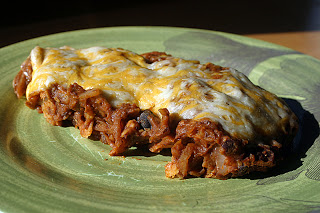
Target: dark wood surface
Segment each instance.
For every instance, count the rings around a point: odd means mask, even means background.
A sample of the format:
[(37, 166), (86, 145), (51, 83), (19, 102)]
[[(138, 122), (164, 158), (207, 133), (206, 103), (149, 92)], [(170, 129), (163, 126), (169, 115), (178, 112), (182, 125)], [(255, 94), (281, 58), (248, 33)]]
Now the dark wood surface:
[(0, 47), (6, 46), (24, 40), (50, 34), (74, 30), (101, 27), (124, 26), (165, 26), (186, 27), (204, 29), (228, 32), (238, 34), (261, 34), (315, 31), (320, 30), (320, 0), (272, 0), (264, 1), (242, 0), (213, 0), (209, 1), (195, 0), (173, 0), (149, 1), (143, 0), (101, 1), (93, 0), (88, 2), (76, 1), (44, 1), (40, 2), (36, 1), (30, 2), (11, 1), (7, 2), (2, 7), (0, 31)]

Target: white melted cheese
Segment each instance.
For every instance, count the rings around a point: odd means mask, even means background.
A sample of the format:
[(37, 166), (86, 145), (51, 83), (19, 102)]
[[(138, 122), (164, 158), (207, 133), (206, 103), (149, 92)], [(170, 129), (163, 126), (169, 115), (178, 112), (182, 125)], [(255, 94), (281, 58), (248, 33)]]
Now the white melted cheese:
[(276, 136), (285, 132), (287, 123), (295, 125), (295, 117), (284, 103), (274, 95), (252, 84), (246, 76), (232, 68), (216, 72), (211, 71), (197, 61), (191, 61), (178, 58), (170, 57), (165, 60), (148, 64), (143, 57), (135, 53), (121, 49), (98, 47), (83, 49), (74, 49), (69, 47), (53, 48), (47, 48), (35, 47), (31, 52), (31, 61), (33, 69), (32, 80), (27, 88), (27, 99), (57, 83), (66, 87), (73, 83), (77, 83), (85, 89), (96, 88), (103, 91), (108, 101), (115, 107), (122, 103), (135, 103), (142, 109), (149, 109), (159, 116), (158, 109), (167, 108), (171, 114), (175, 115), (175, 119), (197, 119), (208, 118), (221, 124), (224, 129), (235, 137), (249, 140), (267, 135)]

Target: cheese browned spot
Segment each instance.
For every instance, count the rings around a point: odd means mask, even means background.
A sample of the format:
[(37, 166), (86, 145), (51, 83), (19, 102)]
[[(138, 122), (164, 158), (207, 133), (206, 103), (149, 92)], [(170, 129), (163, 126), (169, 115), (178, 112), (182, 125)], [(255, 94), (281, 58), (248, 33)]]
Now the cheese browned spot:
[[(181, 59), (163, 53), (155, 52), (140, 55), (127, 50), (116, 48), (93, 47), (85, 49), (74, 49), (70, 47), (52, 48), (35, 47), (31, 52), (28, 60), (32, 68), (32, 77), (26, 82), (21, 76), (16, 78), (14, 85), (18, 85), (22, 82), (28, 86), (15, 87), (18, 92), (24, 87), (26, 91), (27, 104), (33, 108), (43, 110), (43, 106), (50, 106), (50, 110), (60, 102), (62, 92), (68, 97), (72, 96), (75, 103), (84, 100), (91, 106), (90, 110), (83, 106), (79, 113), (74, 105), (70, 105), (69, 100), (63, 105), (68, 105), (65, 116), (59, 117), (59, 122), (51, 122), (56, 125), (60, 125), (61, 121), (72, 118), (76, 126), (81, 127), (83, 122), (90, 120), (85, 112), (92, 112), (92, 123), (88, 122), (81, 134), (86, 137), (99, 131), (99, 136), (102, 141), (118, 149), (111, 154), (119, 154), (133, 145), (150, 143), (152, 147), (151, 151), (157, 152), (164, 148), (172, 148), (173, 154), (173, 160), (167, 167), (167, 176), (176, 177), (185, 177), (189, 175), (221, 178), (240, 175), (240, 163), (242, 169), (249, 167), (245, 171), (259, 170), (255, 162), (260, 161), (246, 152), (247, 147), (255, 146), (254, 152), (274, 152), (274, 147), (280, 148), (279, 143), (286, 143), (287, 138), (292, 138), (297, 127), (297, 120), (295, 116), (284, 102), (273, 94), (251, 83), (246, 76), (234, 69), (221, 67), (210, 63), (201, 65), (199, 61)], [(104, 110), (109, 111), (111, 120), (100, 115), (102, 113), (97, 108), (97, 99), (104, 104)], [(205, 153), (199, 154), (201, 149), (209, 150), (215, 156), (208, 170), (209, 157)], [(117, 128), (109, 122), (119, 122), (117, 136), (104, 129)], [(229, 170), (218, 165), (226, 165), (227, 160), (232, 165)], [(183, 164), (187, 161), (194, 161), (195, 165)], [(272, 161), (272, 167), (275, 159), (267, 158), (266, 162)], [(144, 118), (142, 127), (139, 120), (140, 116)], [(72, 88), (78, 88), (79, 92), (71, 92)], [(210, 135), (215, 138), (208, 140), (204, 138)], [(122, 117), (124, 119), (117, 120), (116, 115)], [(228, 155), (233, 157), (232, 164)], [(239, 157), (245, 152), (247, 156)], [(127, 113), (119, 109), (127, 109)], [(194, 132), (187, 132), (194, 128)], [(53, 100), (48, 104), (48, 99)], [(140, 114), (144, 111), (149, 113)]]

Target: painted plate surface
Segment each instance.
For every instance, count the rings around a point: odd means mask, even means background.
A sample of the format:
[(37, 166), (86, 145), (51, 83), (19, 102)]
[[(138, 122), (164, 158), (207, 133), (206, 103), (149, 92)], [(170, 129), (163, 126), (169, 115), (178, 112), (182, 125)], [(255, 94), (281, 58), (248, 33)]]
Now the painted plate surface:
[[(308, 212), (320, 210), (320, 141), (319, 137), (320, 103), (318, 98), (320, 91), (320, 61), (310, 57), (280, 46), (231, 34), (201, 30), (163, 27), (115, 27), (75, 31), (42, 37), (11, 45), (0, 49), (0, 98), (0, 211), (5, 212), (169, 212), (284, 212)], [(140, 153), (133, 149), (127, 157), (111, 157), (107, 155), (111, 148), (99, 142), (81, 138), (78, 130), (72, 127), (57, 127), (49, 125), (42, 115), (26, 107), (23, 100), (18, 100), (13, 93), (12, 80), (19, 70), (20, 65), (28, 55), (31, 49), (37, 45), (44, 47), (58, 47), (66, 45), (76, 48), (84, 48), (94, 46), (120, 47), (140, 53), (157, 50), (188, 59), (197, 59), (204, 63), (209, 61), (220, 65), (233, 67), (245, 73), (256, 84), (284, 98), (300, 119), (300, 130), (294, 142), (293, 150), (294, 154), (282, 165), (266, 174), (256, 174), (240, 178), (224, 180), (194, 178), (185, 180), (165, 178), (164, 167), (171, 156)]]

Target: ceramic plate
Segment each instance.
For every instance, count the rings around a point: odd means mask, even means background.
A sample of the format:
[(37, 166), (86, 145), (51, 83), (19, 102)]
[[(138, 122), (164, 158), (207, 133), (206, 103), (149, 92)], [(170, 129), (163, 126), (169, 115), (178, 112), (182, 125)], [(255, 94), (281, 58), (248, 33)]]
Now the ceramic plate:
[[(118, 27), (76, 31), (46, 36), (11, 45), (0, 49), (0, 98), (0, 211), (5, 212), (165, 212), (219, 212), (223, 211), (236, 212), (284, 212), (307, 212), (320, 210), (320, 141), (319, 137), (320, 103), (318, 98), (320, 91), (320, 61), (311, 57), (280, 46), (240, 36), (218, 32), (190, 29), (159, 27)], [(107, 155), (111, 148), (99, 142), (82, 138), (78, 130), (72, 127), (57, 127), (49, 125), (42, 115), (24, 105), (25, 100), (16, 98), (12, 88), (12, 80), (19, 70), (20, 65), (28, 55), (31, 49), (37, 45), (44, 47), (58, 47), (66, 45), (76, 48), (84, 48), (94, 46), (120, 47), (140, 53), (157, 50), (188, 59), (197, 59), (204, 63), (209, 61), (220, 65), (233, 67), (245, 73), (253, 82), (285, 99), (300, 119), (300, 130), (294, 142), (293, 150), (294, 154), (282, 165), (266, 174), (257, 174), (227, 180), (205, 179), (197, 178), (182, 180), (165, 178), (164, 167), (171, 157), (166, 155), (151, 155), (133, 150), (125, 157), (111, 157)]]

